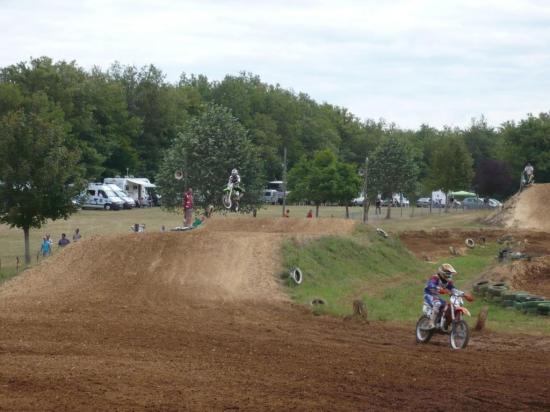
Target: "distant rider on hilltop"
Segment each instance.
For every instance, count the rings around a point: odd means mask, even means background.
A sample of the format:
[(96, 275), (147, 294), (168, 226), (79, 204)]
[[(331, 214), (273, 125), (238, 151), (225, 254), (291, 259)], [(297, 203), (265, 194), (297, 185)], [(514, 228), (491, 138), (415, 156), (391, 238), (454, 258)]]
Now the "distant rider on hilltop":
[(523, 187), (532, 184), (534, 181), (534, 167), (528, 162), (525, 167), (522, 174), (521, 185)]

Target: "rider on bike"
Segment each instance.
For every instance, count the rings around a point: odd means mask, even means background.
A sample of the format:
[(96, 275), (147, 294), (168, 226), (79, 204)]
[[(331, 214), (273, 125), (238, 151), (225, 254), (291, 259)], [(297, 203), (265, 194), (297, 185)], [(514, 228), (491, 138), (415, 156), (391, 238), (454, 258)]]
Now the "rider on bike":
[(523, 172), (525, 181), (526, 183), (530, 183), (533, 178), (534, 172), (534, 167), (528, 162), (525, 167)]
[(244, 194), (244, 190), (241, 186), (241, 179), (236, 168), (233, 168), (231, 172), (228, 182), (228, 186), (232, 185), (233, 189), (237, 196), (237, 199), (240, 200)]
[(435, 322), (441, 309), (444, 309), (446, 305), (446, 301), (442, 299), (439, 295), (444, 288), (450, 292), (456, 289), (453, 284), (452, 279), (453, 275), (457, 274), (457, 272), (451, 264), (443, 263), (438, 269), (436, 274), (430, 277), (424, 290), (424, 300), (432, 309), (432, 311), (429, 322), (429, 328), (432, 329), (435, 327)]

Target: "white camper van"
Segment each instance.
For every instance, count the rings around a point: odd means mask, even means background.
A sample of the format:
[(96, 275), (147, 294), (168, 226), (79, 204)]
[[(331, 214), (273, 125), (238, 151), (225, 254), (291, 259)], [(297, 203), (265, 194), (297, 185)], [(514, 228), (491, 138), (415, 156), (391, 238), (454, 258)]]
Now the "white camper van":
[(123, 208), (126, 209), (131, 209), (135, 207), (136, 206), (136, 202), (120, 188), (117, 185), (113, 184), (106, 184), (115, 194), (117, 196), (123, 201)]
[[(271, 197), (274, 198), (276, 203), (281, 204), (283, 204), (283, 199), (285, 196), (285, 192), (283, 192), (283, 181), (270, 181), (269, 183), (268, 181), (265, 191), (275, 191), (275, 194)], [(287, 198), (290, 192), (286, 190), (286, 196)]]
[(122, 209), (123, 205), (123, 201), (113, 192), (109, 186), (99, 183), (89, 183), (82, 208), (97, 209), (103, 209), (108, 210), (112, 209), (117, 210)]
[(146, 178), (120, 177), (116, 177), (114, 178), (104, 178), (104, 184), (114, 184), (120, 188), (134, 200), (136, 204), (136, 207), (147, 206), (150, 196), (148, 189), (157, 187)]

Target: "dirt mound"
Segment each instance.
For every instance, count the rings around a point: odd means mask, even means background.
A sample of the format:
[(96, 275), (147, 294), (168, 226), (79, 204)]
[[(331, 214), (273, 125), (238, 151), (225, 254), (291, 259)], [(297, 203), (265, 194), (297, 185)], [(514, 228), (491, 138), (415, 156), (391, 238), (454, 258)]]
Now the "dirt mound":
[(283, 236), (296, 234), (309, 235), (348, 233), (354, 228), (356, 222), (337, 219), (324, 221), (318, 220), (218, 218), (207, 222), (203, 228), (187, 232), (145, 233), (90, 238), (69, 246), (61, 253), (7, 283), (0, 291), (0, 298), (12, 305), (33, 305), (37, 302), (60, 305), (68, 305), (72, 302), (106, 305), (116, 301), (126, 305), (144, 305), (165, 304), (167, 300), (184, 301), (215, 301), (219, 302), (239, 300), (276, 301), (286, 299), (275, 276), (280, 269), (280, 247)]
[(508, 232), (501, 230), (452, 230), (436, 229), (429, 231), (407, 231), (403, 232), (399, 235), (400, 239), (407, 247), (412, 252), (419, 258), (424, 260), (433, 261), (443, 257), (451, 256), (450, 247), (452, 247), (461, 254), (467, 253), (467, 248), (465, 243), (466, 239), (472, 239), (476, 245), (482, 245), (486, 242), (495, 241)]
[(511, 228), (525, 229), (545, 231), (550, 231), (550, 184), (535, 184), (510, 198), (504, 205), (502, 210), (488, 217), (487, 221), (488, 223), (500, 225)]
[(528, 260), (521, 260), (513, 261), (507, 264), (495, 266), (483, 274), (480, 280), (489, 280), (495, 282), (505, 282), (514, 290), (521, 290), (529, 292), (536, 295), (541, 295), (550, 298), (550, 255), (545, 255)]

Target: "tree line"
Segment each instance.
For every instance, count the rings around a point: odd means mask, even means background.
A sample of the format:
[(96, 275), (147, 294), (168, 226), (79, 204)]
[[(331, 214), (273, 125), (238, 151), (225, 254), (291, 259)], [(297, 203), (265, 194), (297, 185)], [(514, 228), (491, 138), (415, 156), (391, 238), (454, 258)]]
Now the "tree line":
[[(467, 189), (502, 199), (517, 190), (521, 170), (528, 160), (535, 166), (537, 182), (550, 182), (550, 113), (528, 114), (520, 122), (508, 121), (497, 127), (489, 126), (485, 118), (474, 119), (467, 128), (436, 128), (423, 124), (417, 130), (405, 129), (384, 120), (360, 119), (344, 107), (317, 102), (306, 94), (262, 82), (259, 76), (248, 73), (227, 76), (221, 81), (210, 81), (206, 76), (182, 73), (178, 81), (170, 83), (163, 72), (153, 65), (138, 67), (116, 63), (105, 69), (96, 67), (86, 70), (75, 62), (54, 61), (47, 56), (0, 68), (0, 221), (22, 227), (35, 227), (46, 219), (66, 217), (72, 210), (68, 201), (85, 181), (98, 181), (105, 177), (126, 174), (145, 176), (163, 184), (167, 200), (172, 198), (174, 206), (179, 198), (168, 190), (171, 168), (181, 165), (188, 170), (189, 178), (204, 182), (211, 178), (206, 169), (216, 170), (214, 182), (222, 184), (222, 170), (241, 162), (255, 191), (261, 189), (262, 182), (282, 179), (282, 151), (287, 148), (289, 177), (297, 195), (317, 203), (321, 202), (318, 185), (334, 186), (327, 202), (353, 198), (363, 187), (356, 173), (364, 167), (365, 158), (369, 156), (369, 191), (427, 194), (433, 189)], [(202, 197), (211, 199), (213, 188), (206, 186)], [(42, 192), (41, 201), (31, 202), (32, 193)], [(29, 210), (21, 213), (24, 203)]]

